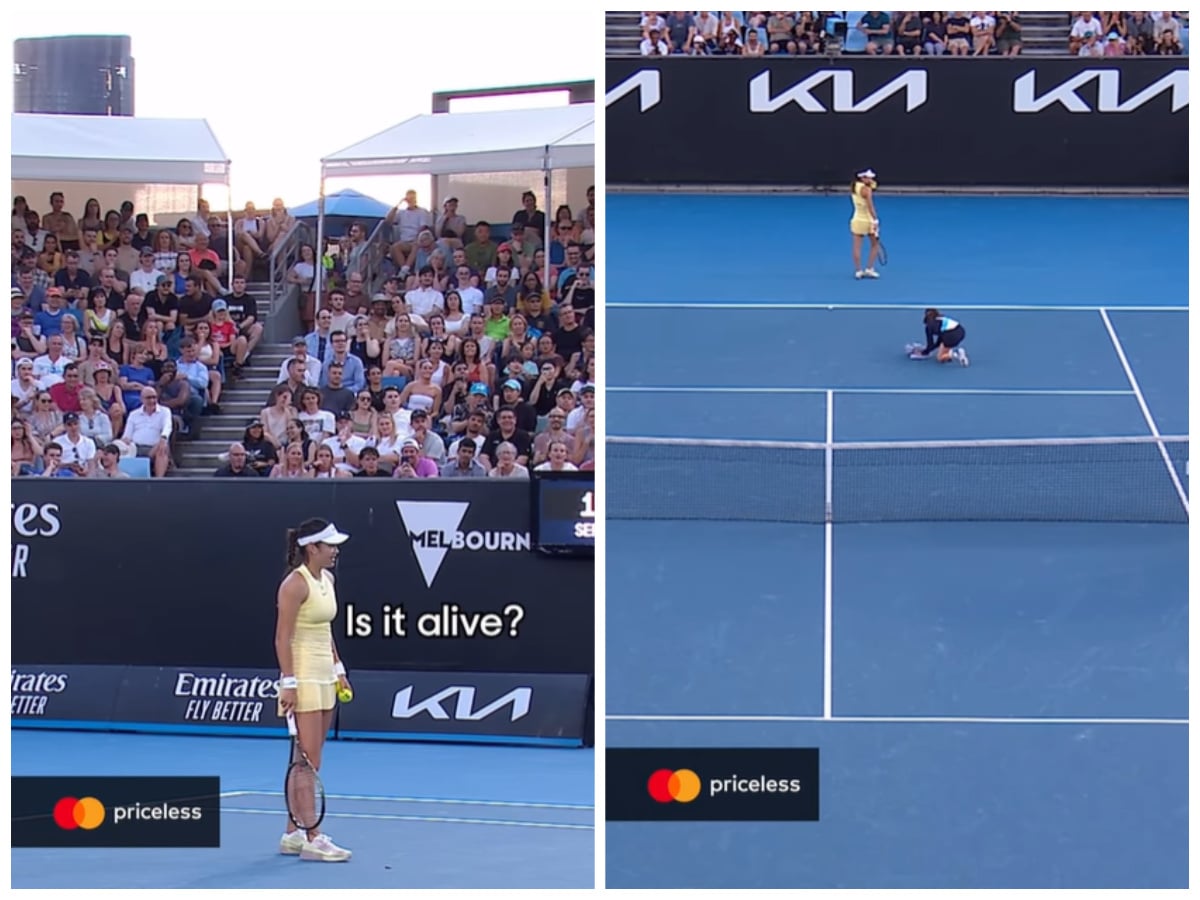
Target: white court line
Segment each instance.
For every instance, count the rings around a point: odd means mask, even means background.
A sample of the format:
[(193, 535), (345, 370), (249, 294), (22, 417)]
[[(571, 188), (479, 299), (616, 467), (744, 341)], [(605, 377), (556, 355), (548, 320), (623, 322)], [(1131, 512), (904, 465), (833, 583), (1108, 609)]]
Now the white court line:
[[(379, 820), (498, 826), (590, 831), (594, 830), (594, 825), (563, 823), (534, 822), (517, 820), (500, 820), (468, 818), (408, 815), (328, 812), (326, 818)], [(272, 809), (224, 808), (221, 813), (229, 813), (280, 816), (280, 810)]]
[(823, 394), (829, 392), (849, 394), (913, 395), (1050, 396), (1136, 396), (1136, 392), (1130, 389), (1025, 389), (913, 388), (885, 388), (765, 387), (681, 386), (662, 387), (650, 386), (620, 386), (606, 385), (606, 393), (702, 393), (725, 394)]
[[(1117, 334), (1105, 309), (1101, 308), (1099, 312), (1117, 355), (1151, 433), (1156, 438), (1162, 437), (1148, 406)], [(1170, 478), (1177, 492), (1186, 514), (1190, 517), (1189, 500), (1164, 444), (1159, 443), (1158, 447)]]
[(1188, 718), (1121, 718), (1049, 717), (923, 716), (831, 716), (711, 715), (607, 715), (605, 720), (612, 721), (674, 722), (750, 722), (773, 723), (875, 723), (898, 724), (993, 724), (1016, 725), (1160, 725), (1187, 726)]
[(833, 642), (832, 637), (833, 589), (832, 581), (833, 561), (833, 451), (834, 429), (834, 391), (826, 392), (825, 467), (825, 483), (824, 570), (824, 600), (823, 709), (824, 719), (832, 718), (832, 686), (833, 682), (832, 663)]
[[(402, 797), (378, 795), (346, 794), (326, 794), (327, 799), (334, 800), (424, 804), (512, 808), (593, 811), (595, 806), (580, 804), (540, 803), (536, 802)], [(254, 790), (239, 790), (220, 793), (222, 798), (229, 798), (246, 796), (277, 797), (284, 796), (282, 791)]]
[[(606, 309), (635, 309), (746, 310), (912, 310), (929, 308), (929, 303), (860, 304), (856, 303), (838, 304), (780, 302), (681, 302), (643, 301), (605, 302)], [(1103, 306), (977, 304), (940, 304), (939, 308), (945, 310), (1003, 311), (1026, 312), (1048, 311), (1061, 312), (1087, 312), (1094, 313), (1103, 309), (1120, 312), (1189, 312), (1188, 306), (1137, 306), (1109, 305)]]

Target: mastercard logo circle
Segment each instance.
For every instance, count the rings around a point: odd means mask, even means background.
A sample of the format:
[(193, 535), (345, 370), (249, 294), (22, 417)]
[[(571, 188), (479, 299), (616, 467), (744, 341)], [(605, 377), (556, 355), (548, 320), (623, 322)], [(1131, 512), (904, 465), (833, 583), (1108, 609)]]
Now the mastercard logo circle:
[(698, 798), (701, 788), (700, 777), (690, 769), (671, 770), (661, 769), (654, 772), (648, 780), (647, 787), (650, 796), (659, 803), (668, 803), (672, 802), (689, 803)]
[(56, 803), (53, 812), (54, 822), (61, 828), (65, 830), (72, 830), (79, 828), (86, 830), (92, 830), (100, 826), (106, 817), (105, 809), (99, 800), (93, 797), (86, 797), (79, 799), (72, 797), (64, 797)]

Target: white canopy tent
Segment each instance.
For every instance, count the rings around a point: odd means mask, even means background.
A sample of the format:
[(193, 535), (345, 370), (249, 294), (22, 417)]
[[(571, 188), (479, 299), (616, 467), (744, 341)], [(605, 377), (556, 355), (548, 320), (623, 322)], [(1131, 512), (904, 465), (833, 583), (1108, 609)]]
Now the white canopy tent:
[[(548, 211), (552, 206), (550, 172), (562, 169), (587, 168), (594, 166), (594, 103), (556, 107), (468, 113), (444, 113), (419, 115), (322, 159), (318, 220), (318, 248), (323, 248), (325, 183), (328, 176), (443, 175), (513, 171), (542, 171)], [(550, 215), (547, 211), (544, 243), (549, 244)], [(320, 302), (321, 284), (318, 278), (316, 301)], [(546, 278), (549, 271), (548, 252)]]
[(12, 179), (58, 182), (84, 181), (132, 184), (160, 184), (199, 185), (221, 181), (226, 185), (230, 274), (233, 268), (233, 236), (229, 160), (206, 120), (180, 119), (152, 119), (135, 117), (15, 114), (11, 116), (12, 144)]

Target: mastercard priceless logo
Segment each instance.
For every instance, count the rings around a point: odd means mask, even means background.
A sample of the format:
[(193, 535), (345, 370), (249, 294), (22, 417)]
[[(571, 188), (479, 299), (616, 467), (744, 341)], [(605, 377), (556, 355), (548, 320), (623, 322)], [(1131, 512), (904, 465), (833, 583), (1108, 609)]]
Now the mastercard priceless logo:
[(656, 801), (664, 804), (673, 802), (690, 803), (699, 796), (701, 789), (701, 782), (698, 774), (689, 769), (672, 770), (661, 769), (654, 772), (650, 777), (647, 784), (648, 793)]
[(56, 803), (53, 812), (54, 821), (62, 830), (74, 830), (78, 828), (86, 830), (94, 830), (104, 822), (106, 815), (105, 808), (100, 801), (93, 797), (86, 797), (79, 799), (72, 797), (64, 797)]

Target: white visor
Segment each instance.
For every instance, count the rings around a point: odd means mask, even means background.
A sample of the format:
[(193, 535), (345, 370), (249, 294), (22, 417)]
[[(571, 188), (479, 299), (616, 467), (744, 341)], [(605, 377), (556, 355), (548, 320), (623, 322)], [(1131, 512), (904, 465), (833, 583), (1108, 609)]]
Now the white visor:
[(318, 533), (299, 538), (297, 542), (300, 546), (305, 546), (316, 543), (324, 543), (332, 545), (340, 545), (349, 539), (350, 535), (339, 532), (333, 523), (331, 523)]
[(876, 173), (872, 169), (868, 169), (863, 171), (859, 172), (857, 177), (862, 178), (876, 179)]

